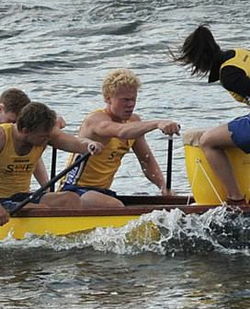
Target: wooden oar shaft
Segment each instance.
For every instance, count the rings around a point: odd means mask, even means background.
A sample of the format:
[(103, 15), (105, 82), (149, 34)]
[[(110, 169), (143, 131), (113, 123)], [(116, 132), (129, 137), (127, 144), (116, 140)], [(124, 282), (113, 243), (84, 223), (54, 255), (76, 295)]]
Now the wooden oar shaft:
[[(53, 179), (55, 177), (56, 173), (56, 167), (57, 153), (57, 149), (53, 147), (52, 152), (51, 170), (50, 179)], [(53, 192), (55, 191), (55, 183), (53, 183), (50, 187), (50, 191)]]
[(10, 213), (13, 214), (19, 210), (23, 207), (28, 203), (30, 202), (41, 195), (41, 194), (55, 183), (64, 176), (75, 167), (81, 163), (81, 162), (85, 161), (89, 158), (90, 154), (91, 153), (87, 153), (80, 155), (75, 161), (75, 162), (62, 171), (57, 175), (54, 177), (43, 186), (41, 187), (33, 193), (28, 197), (21, 202), (20, 201), (19, 205)]
[(167, 163), (167, 167), (166, 184), (166, 188), (170, 190), (171, 189), (172, 175), (172, 164), (173, 148), (173, 138), (171, 137), (169, 137), (168, 142), (168, 148)]

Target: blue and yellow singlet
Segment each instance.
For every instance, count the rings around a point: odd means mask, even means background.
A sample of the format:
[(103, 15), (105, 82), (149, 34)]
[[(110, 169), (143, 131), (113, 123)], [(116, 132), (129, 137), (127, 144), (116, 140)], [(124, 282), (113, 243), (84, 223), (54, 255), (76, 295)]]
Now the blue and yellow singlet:
[[(120, 166), (122, 158), (130, 149), (133, 145), (135, 141), (134, 139), (121, 139), (114, 137), (109, 139), (109, 141), (104, 147), (103, 151), (99, 154), (94, 155), (89, 157), (88, 161), (83, 172), (84, 162), (78, 167), (69, 172), (63, 182), (66, 184), (74, 185), (82, 187), (96, 187), (106, 189), (110, 188), (115, 174)], [(69, 164), (72, 164), (75, 160), (77, 156), (75, 153), (70, 156)], [(105, 112), (104, 110), (101, 111)]]

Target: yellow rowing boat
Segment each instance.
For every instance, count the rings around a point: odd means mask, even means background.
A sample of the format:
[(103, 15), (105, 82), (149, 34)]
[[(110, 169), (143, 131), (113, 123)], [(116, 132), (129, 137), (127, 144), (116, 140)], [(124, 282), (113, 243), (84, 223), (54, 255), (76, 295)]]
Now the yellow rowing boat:
[[(0, 239), (4, 239), (11, 234), (15, 239), (23, 239), (27, 233), (38, 235), (50, 234), (55, 235), (65, 235), (81, 231), (87, 231), (92, 230), (98, 227), (120, 227), (137, 218), (144, 214), (152, 212), (154, 210), (163, 210), (170, 211), (173, 209), (179, 209), (186, 214), (201, 214), (216, 206), (224, 204), (225, 196), (222, 185), (216, 177), (210, 167), (202, 151), (199, 147), (199, 139), (203, 131), (197, 130), (185, 133), (184, 141), (186, 156), (187, 175), (189, 180), (192, 192), (194, 197), (186, 196), (118, 196), (126, 206), (123, 208), (110, 208), (104, 209), (97, 205), (92, 209), (79, 209), (73, 208), (69, 209), (61, 208), (23, 208), (13, 215), (8, 223), (0, 228)], [(231, 148), (228, 154), (233, 166), (238, 181), (243, 194), (250, 199), (249, 181), (250, 169), (250, 155), (245, 154), (236, 148)], [(40, 188), (36, 193), (48, 188), (50, 184), (61, 178), (65, 173), (87, 157), (86, 153), (73, 165), (63, 171), (48, 183), (45, 188)], [(237, 208), (246, 216), (250, 215), (250, 208), (248, 204)], [(249, 169), (248, 173), (244, 172)]]
[[(143, 214), (149, 213), (155, 210), (163, 210), (170, 211), (173, 209), (179, 209), (188, 215), (194, 213), (201, 214), (215, 206), (208, 205), (190, 205), (194, 200), (188, 196), (119, 196), (126, 206), (123, 208), (111, 208), (105, 209), (97, 207), (93, 209), (75, 209), (55, 208), (51, 209), (45, 208), (24, 208), (14, 215), (13, 215), (8, 223), (0, 228), (0, 239), (4, 239), (11, 234), (15, 239), (23, 239), (27, 233), (38, 235), (52, 234), (53, 235), (65, 235), (81, 231), (88, 231), (100, 227), (120, 227), (127, 224), (130, 221), (138, 218)], [(246, 206), (238, 208), (246, 215), (250, 215), (250, 207)]]

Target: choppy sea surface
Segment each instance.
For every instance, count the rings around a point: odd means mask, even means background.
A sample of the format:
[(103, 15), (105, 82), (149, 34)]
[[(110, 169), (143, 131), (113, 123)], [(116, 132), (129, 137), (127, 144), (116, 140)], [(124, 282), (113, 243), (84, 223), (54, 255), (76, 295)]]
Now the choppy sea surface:
[[(201, 23), (209, 24), (217, 40), (224, 49), (250, 46), (250, 1), (216, 0), (185, 1), (143, 0), (100, 0), (8, 1), (2, 0), (0, 4), (0, 92), (12, 86), (23, 89), (33, 100), (46, 103), (67, 121), (66, 131), (75, 134), (84, 116), (92, 110), (103, 106), (101, 83), (104, 76), (111, 69), (122, 67), (130, 68), (138, 74), (142, 82), (136, 110), (144, 119), (172, 119), (180, 122), (183, 132), (187, 129), (215, 126), (248, 112), (247, 107), (233, 101), (218, 83), (208, 85), (206, 79), (191, 77), (189, 72), (182, 67), (172, 63), (167, 54), (167, 47), (177, 48), (186, 36)], [(154, 212), (120, 229), (98, 229), (87, 235), (73, 235), (69, 237), (35, 236), (29, 234), (23, 241), (16, 241), (11, 236), (0, 242), (0, 308), (168, 308), (172, 309), (201, 308), (250, 309), (250, 233), (249, 220), (236, 213), (232, 218), (222, 208), (199, 217), (194, 215), (185, 216), (178, 211), (170, 212)], [(133, 154), (129, 153), (125, 159), (112, 188), (122, 194), (133, 194), (138, 193), (159, 194), (158, 190), (145, 179)], [(177, 136), (174, 141), (173, 176), (173, 188), (178, 194), (191, 193), (186, 176), (182, 138)], [(147, 134), (147, 139), (165, 174), (167, 139), (157, 131)], [(160, 237), (156, 239), (128, 239), (127, 235), (133, 227), (154, 221), (160, 228)], [(68, 154), (58, 151), (57, 170), (64, 168)], [(49, 171), (51, 162), (51, 149), (47, 149), (43, 158)], [(34, 180), (33, 187), (37, 186)]]

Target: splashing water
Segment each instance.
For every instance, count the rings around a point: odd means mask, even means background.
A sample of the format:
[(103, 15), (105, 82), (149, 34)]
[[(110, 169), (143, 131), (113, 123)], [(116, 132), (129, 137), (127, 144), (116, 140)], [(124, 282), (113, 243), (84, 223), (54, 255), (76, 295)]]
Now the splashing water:
[(4, 240), (0, 242), (0, 248), (35, 248), (40, 247), (52, 249), (58, 251), (76, 249), (92, 248), (98, 251), (115, 253), (120, 254), (135, 255), (144, 252), (152, 252), (162, 255), (169, 255), (206, 254), (215, 250), (230, 254), (230, 253), (239, 252), (249, 255), (250, 237), (250, 218), (244, 216), (240, 212), (234, 211), (227, 211), (225, 207), (218, 207), (208, 211), (202, 215), (192, 214), (187, 216), (181, 211), (177, 209), (168, 212), (164, 210), (142, 215), (139, 219), (131, 221), (126, 225), (120, 228), (98, 228), (88, 233), (81, 232), (75, 233), (65, 236), (57, 236), (49, 235), (39, 236), (27, 234), (24, 240), (16, 240), (10, 235)]

